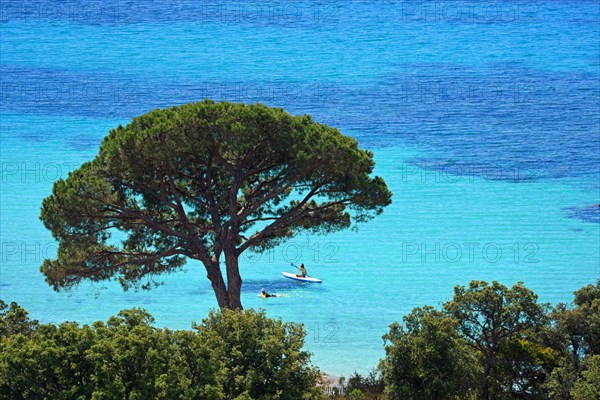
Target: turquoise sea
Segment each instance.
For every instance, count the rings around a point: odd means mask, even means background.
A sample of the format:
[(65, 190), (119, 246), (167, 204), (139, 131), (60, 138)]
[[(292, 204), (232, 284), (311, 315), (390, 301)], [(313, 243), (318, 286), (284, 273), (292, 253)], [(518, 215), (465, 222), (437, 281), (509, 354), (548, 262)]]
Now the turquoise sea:
[[(149, 292), (123, 292), (116, 283), (84, 284), (68, 293), (54, 293), (38, 271), (42, 260), (55, 254), (56, 245), (39, 220), (40, 201), (50, 193), (53, 182), (96, 154), (100, 141), (110, 128), (152, 109), (206, 98), (265, 103), (333, 125), (374, 151), (379, 175), (384, 177), (394, 194), (393, 203), (379, 218), (354, 230), (325, 236), (301, 236), (265, 255), (246, 254), (242, 261), (244, 307), (265, 308), (270, 316), (304, 323), (308, 333), (306, 344), (316, 365), (333, 374), (369, 371), (383, 354), (382, 338), (389, 325), (421, 304), (437, 305), (450, 298), (454, 284), (467, 284), (471, 279), (498, 280), (507, 285), (522, 281), (548, 303), (571, 301), (573, 291), (600, 278), (600, 7), (597, 0), (534, 1), (287, 1), (114, 1), (57, 2), (52, 1), (3, 1), (0, 16), (1, 120), (0, 299), (19, 303), (42, 322), (78, 321), (84, 323), (106, 318), (124, 308), (144, 307), (156, 317), (156, 325), (185, 330), (217, 304), (201, 265), (189, 262), (184, 272), (166, 276), (163, 285)], [(325, 281), (318, 286), (299, 286), (280, 277), (280, 271), (291, 270), (290, 262), (306, 263), (309, 273)], [(266, 300), (255, 297), (261, 287), (289, 296)]]

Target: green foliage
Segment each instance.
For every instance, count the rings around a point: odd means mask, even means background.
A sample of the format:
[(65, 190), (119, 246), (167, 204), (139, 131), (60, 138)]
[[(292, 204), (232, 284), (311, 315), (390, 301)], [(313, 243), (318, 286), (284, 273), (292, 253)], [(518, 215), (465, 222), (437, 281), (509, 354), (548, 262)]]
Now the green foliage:
[(365, 398), (365, 396), (361, 390), (357, 389), (353, 389), (346, 395), (346, 399), (349, 400), (364, 400)]
[[(302, 350), (305, 334), (301, 325), (267, 318), (264, 312), (223, 310), (214, 312), (188, 332), (154, 328), (152, 316), (140, 309), (125, 310), (107, 321), (81, 326), (69, 321), (58, 326), (30, 321), (26, 311), (13, 302), (9, 307), (0, 300), (0, 399), (216, 399), (251, 400), (319, 399), (323, 397), (318, 386), (322, 376), (310, 363), (310, 354)], [(575, 292), (574, 308), (559, 304), (549, 315), (533, 293), (520, 284), (508, 288), (499, 284), (473, 281), (468, 288), (455, 287), (455, 297), (440, 310), (425, 306), (404, 317), (404, 324), (393, 323), (384, 338), (386, 354), (379, 367), (380, 375), (374, 372), (364, 376), (355, 373), (346, 381), (347, 398), (380, 399), (384, 381), (387, 399), (485, 399), (485, 384), (490, 399), (510, 399), (595, 400), (600, 396), (600, 355), (594, 353), (598, 347), (596, 327), (600, 284), (587, 286)]]
[(26, 336), (29, 336), (33, 330), (37, 328), (38, 324), (38, 320), (30, 320), (28, 316), (28, 312), (12, 301), (9, 308), (6, 303), (0, 299), (0, 338), (6, 337), (20, 333)]
[(157, 329), (151, 326), (152, 318), (142, 310), (133, 309), (121, 312), (118, 317), (111, 317), (107, 323), (97, 322), (91, 326), (85, 325), (80, 327), (75, 323), (64, 323), (58, 326), (41, 324), (28, 338), (21, 334), (12, 335), (2, 339), (0, 343), (0, 394), (6, 398), (24, 398), (73, 399), (79, 398), (104, 399), (119, 399), (224, 398), (218, 382), (219, 365), (200, 335), (189, 336), (183, 333)]
[(600, 398), (600, 355), (593, 355), (586, 360), (583, 371), (580, 378), (575, 383), (571, 393), (574, 400), (596, 400)]
[(94, 324), (96, 339), (86, 356), (92, 363), (101, 368), (95, 368), (92, 380), (95, 389), (94, 398), (102, 399), (109, 398), (145, 399), (150, 398), (176, 398), (182, 396), (186, 398), (223, 398), (218, 386), (219, 363), (201, 335), (194, 335), (184, 331), (178, 332), (157, 329), (149, 325), (154, 321), (146, 311), (133, 309), (120, 312), (118, 317), (111, 317), (106, 324), (98, 322)]
[(569, 309), (564, 305), (559, 305), (555, 311), (555, 317), (558, 322), (558, 327), (560, 332), (564, 337), (571, 351), (576, 355), (581, 356), (587, 354), (593, 355), (600, 354), (600, 280), (594, 285), (588, 285), (576, 291), (574, 302), (575, 308)]
[(368, 398), (375, 397), (382, 394), (384, 390), (384, 385), (383, 378), (378, 371), (371, 371), (370, 373), (364, 376), (361, 375), (356, 372), (348, 378), (348, 382), (346, 386), (346, 390), (351, 392), (355, 390), (358, 390), (367, 395)]
[(36, 325), (25, 334), (15, 329), (24, 325), (22, 320), (6, 319), (6, 313), (1, 314), (0, 324), (9, 327), (11, 333), (0, 338), (0, 398), (13, 399), (227, 399), (251, 400), (274, 399), (316, 399), (320, 397), (316, 387), (319, 371), (309, 366), (309, 354), (302, 350), (304, 333), (300, 325), (268, 319), (262, 312), (212, 312), (204, 322), (191, 331), (174, 331), (152, 327), (153, 318), (142, 309), (124, 310), (106, 322), (97, 322), (90, 326), (67, 322), (57, 326), (49, 324)]
[(578, 378), (579, 372), (575, 366), (575, 363), (570, 358), (572, 357), (568, 356), (561, 360), (561, 364), (553, 369), (543, 386), (550, 399), (557, 400), (572, 400), (571, 391), (575, 383)]
[(380, 366), (386, 385), (386, 394), (390, 400), (413, 399), (449, 399), (469, 392), (470, 388), (474, 387), (475, 357), (467, 346), (467, 342), (457, 332), (457, 321), (431, 307), (415, 308), (409, 315), (404, 317), (404, 326), (397, 323), (392, 324), (389, 332), (384, 337), (386, 355)]
[(209, 338), (212, 348), (217, 349), (227, 375), (222, 384), (228, 399), (246, 395), (253, 399), (262, 400), (272, 399), (285, 400), (316, 399), (320, 393), (315, 384), (321, 376), (318, 370), (309, 366), (310, 354), (302, 349), (305, 333), (301, 325), (293, 323), (286, 323), (266, 317), (264, 311), (258, 312), (251, 310), (239, 311), (224, 310), (220, 312), (211, 312), (201, 325), (196, 327), (200, 334)]
[[(571, 400), (575, 398), (585, 399), (590, 398), (598, 398), (591, 395), (595, 393), (589, 389), (593, 386), (596, 364), (595, 357), (599, 356), (600, 346), (600, 280), (594, 285), (588, 285), (575, 292), (574, 307), (570, 308), (565, 304), (560, 304), (552, 311), (551, 316), (554, 322), (554, 333), (559, 344), (557, 348), (561, 351), (562, 355), (559, 366), (553, 370), (544, 386), (552, 398), (558, 399)], [(589, 378), (593, 383), (587, 384)], [(588, 372), (588, 367), (593, 372)]]
[(521, 335), (507, 340), (501, 345), (497, 355), (495, 369), (492, 377), (503, 390), (496, 392), (498, 398), (546, 399), (547, 394), (543, 384), (560, 360), (560, 352), (552, 348), (541, 333), (526, 332)]
[(480, 360), (482, 372), (479, 377), (480, 385), (479, 395), (484, 399), (520, 397), (537, 398), (537, 393), (531, 393), (531, 385), (537, 387), (534, 381), (543, 381), (548, 372), (544, 368), (545, 362), (552, 360), (552, 352), (541, 339), (541, 334), (549, 322), (546, 315), (547, 306), (537, 303), (537, 295), (520, 283), (509, 288), (497, 282), (491, 284), (481, 281), (471, 281), (469, 287), (455, 286), (453, 299), (444, 305), (445, 311), (458, 322), (457, 329), (468, 345), (475, 350)]
[[(505, 399), (551, 399), (570, 400), (598, 398), (598, 365), (597, 352), (600, 345), (600, 281), (595, 285), (589, 285), (575, 292), (574, 309), (561, 304), (548, 314), (548, 305), (538, 304), (536, 295), (520, 283), (510, 288), (495, 282), (472, 281), (468, 287), (456, 286), (452, 301), (445, 303), (441, 312), (429, 307), (417, 308), (404, 319), (404, 325), (393, 323), (384, 338), (386, 345), (386, 358), (379, 364), (386, 384), (386, 393), (390, 399), (448, 399), (452, 398)], [(478, 385), (472, 378), (477, 377)], [(452, 385), (459, 382), (464, 385)]]
[[(218, 104), (209, 100), (150, 112), (134, 119), (130, 124), (113, 129), (104, 140), (96, 157), (54, 184), (52, 194), (43, 201), (41, 219), (59, 243), (56, 260), (45, 260), (41, 268), (48, 283), (58, 290), (76, 285), (83, 279), (98, 280), (117, 279), (125, 289), (132, 287), (151, 288), (154, 276), (179, 270), (188, 258), (200, 260), (205, 266), (221, 307), (240, 308), (238, 258), (246, 249), (265, 250), (304, 231), (326, 233), (348, 228), (352, 222), (364, 222), (381, 213), (391, 201), (391, 194), (382, 178), (370, 176), (374, 168), (373, 153), (359, 149), (355, 139), (345, 136), (336, 129), (315, 122), (308, 116), (292, 116), (278, 108), (222, 102)], [(218, 262), (225, 255), (227, 271), (227, 289)], [(116, 232), (125, 237), (123, 242), (111, 239)]]

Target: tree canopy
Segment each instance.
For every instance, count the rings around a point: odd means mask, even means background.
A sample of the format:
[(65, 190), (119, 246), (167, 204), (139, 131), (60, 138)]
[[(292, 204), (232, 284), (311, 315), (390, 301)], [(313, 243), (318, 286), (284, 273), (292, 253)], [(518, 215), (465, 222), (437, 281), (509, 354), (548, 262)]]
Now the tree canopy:
[(384, 336), (386, 356), (380, 366), (387, 384), (386, 393), (390, 400), (450, 399), (456, 397), (466, 398), (466, 396), (474, 386), (476, 370), (474, 361), (475, 357), (469, 350), (466, 342), (457, 330), (457, 321), (444, 313), (429, 306), (416, 308), (408, 315), (403, 318), (404, 324), (394, 323), (390, 326), (390, 331)]
[[(320, 398), (320, 390), (317, 386), (321, 378), (319, 371), (310, 365), (310, 354), (303, 350), (305, 332), (300, 325), (269, 318), (262, 312), (223, 309), (212, 313), (192, 330), (173, 331), (154, 327), (152, 316), (142, 309), (124, 310), (104, 322), (98, 321), (90, 325), (80, 325), (74, 322), (65, 322), (59, 325), (38, 323), (29, 319), (25, 310), (12, 302), (9, 310), (0, 312), (0, 325), (5, 328), (0, 333), (0, 399), (144, 399), (311, 400)], [(7, 307), (0, 299), (0, 311)]]
[[(516, 375), (511, 362), (520, 361), (519, 357), (525, 357), (524, 364), (534, 364), (538, 369), (540, 361), (536, 358), (531, 356), (531, 352), (544, 347), (538, 340), (542, 329), (547, 323), (545, 306), (538, 303), (536, 294), (521, 283), (509, 288), (497, 282), (471, 281), (468, 287), (455, 286), (453, 300), (443, 305), (449, 315), (456, 319), (458, 331), (469, 346), (476, 350), (484, 369), (480, 377), (480, 395), (482, 399), (500, 398), (508, 393), (518, 397), (520, 392), (528, 392), (532, 383), (531, 375), (521, 380), (518, 372), (527, 372), (527, 369), (519, 368)], [(508, 363), (501, 369), (503, 356)]]
[[(404, 324), (392, 323), (389, 333), (384, 336), (386, 356), (380, 365), (389, 399), (397, 399), (548, 399), (553, 390), (547, 383), (568, 352), (556, 321), (556, 313), (548, 313), (548, 305), (538, 303), (536, 294), (521, 283), (508, 287), (498, 282), (471, 281), (468, 286), (455, 286), (453, 298), (444, 304), (440, 311), (428, 306), (417, 308), (404, 318)], [(578, 378), (579, 371), (569, 370), (554, 380), (565, 378), (571, 379), (571, 387)], [(570, 389), (566, 389), (566, 400), (571, 400)], [(588, 391), (583, 383), (581, 391)], [(552, 388), (561, 386), (553, 383)]]
[[(325, 389), (319, 371), (310, 365), (310, 354), (303, 349), (305, 333), (301, 325), (268, 318), (263, 311), (222, 309), (211, 313), (191, 330), (174, 331), (153, 327), (153, 317), (142, 309), (125, 310), (105, 321), (82, 326), (76, 323), (42, 324), (29, 318), (28, 313), (14, 302), (8, 306), (0, 299), (0, 398), (21, 399), (108, 399), (118, 398), (195, 399), (200, 398), (246, 400), (289, 399), (319, 399)], [(347, 380), (341, 378), (332, 399), (340, 400), (339, 389), (346, 389), (346, 399), (381, 399), (382, 390), (386, 399), (467, 400), (482, 399), (487, 387), (489, 398), (501, 400), (518, 399), (541, 400), (596, 400), (600, 394), (600, 359), (596, 322), (600, 316), (600, 281), (576, 291), (573, 305), (560, 304), (548, 313), (544, 304), (539, 304), (535, 294), (520, 283), (509, 288), (497, 282), (472, 281), (468, 287), (456, 286), (454, 298), (438, 310), (429, 306), (416, 308), (399, 323), (393, 323), (384, 338), (385, 354), (378, 371), (363, 377), (356, 373)]]
[[(179, 270), (188, 258), (203, 262), (221, 308), (241, 308), (240, 293), (242, 283), (238, 263), (240, 254), (250, 248), (259, 251), (269, 248), (303, 231), (326, 233), (348, 228), (354, 222), (364, 222), (381, 213), (391, 202), (391, 194), (382, 178), (371, 176), (374, 166), (373, 153), (359, 148), (356, 140), (342, 134), (336, 129), (316, 122), (309, 116), (292, 116), (277, 107), (205, 101), (150, 112), (134, 119), (126, 126), (117, 126), (103, 141), (96, 157), (54, 184), (51, 195), (43, 201), (41, 219), (59, 243), (57, 258), (45, 260), (41, 268), (48, 283), (57, 290), (78, 284), (83, 279), (95, 280), (118, 279), (124, 288), (135, 287), (150, 288), (157, 275)], [(225, 277), (220, 266), (222, 256), (225, 262)]]
[(553, 370), (545, 384), (545, 386), (553, 399), (578, 400), (588, 400), (597, 399), (600, 393), (600, 323), (600, 280), (594, 285), (588, 285), (575, 292), (574, 307), (564, 304), (557, 305), (550, 315), (554, 322), (553, 328), (562, 356), (559, 365)]

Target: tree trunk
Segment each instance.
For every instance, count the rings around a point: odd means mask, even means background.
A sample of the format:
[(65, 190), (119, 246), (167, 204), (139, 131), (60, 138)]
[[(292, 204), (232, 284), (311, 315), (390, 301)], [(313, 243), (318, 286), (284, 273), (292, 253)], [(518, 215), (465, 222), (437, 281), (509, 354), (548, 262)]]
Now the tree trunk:
[(226, 285), (218, 262), (213, 258), (210, 263), (205, 263), (205, 267), (207, 271), (208, 278), (212, 285), (219, 307), (234, 310), (239, 309), (243, 309), (241, 302), (241, 292), (242, 280), (239, 272), (238, 259), (238, 255), (235, 249), (229, 249), (224, 252), (227, 275), (227, 285)]
[(492, 360), (493, 356), (490, 351), (487, 351), (484, 369), (482, 383), (482, 400), (490, 400), (490, 394), (489, 381), (492, 368)]
[(217, 260), (205, 265), (207, 272), (208, 279), (210, 280), (220, 308), (229, 308), (229, 298), (227, 288), (224, 281), (219, 265), (219, 261)]
[(485, 400), (489, 400), (489, 382), (488, 384), (489, 369), (487, 365), (485, 368), (482, 384), (482, 399)]
[(227, 308), (234, 310), (237, 309), (243, 309), (241, 302), (241, 294), (242, 280), (239, 271), (239, 257), (235, 248), (231, 249), (226, 249), (224, 253), (225, 255), (225, 259), (227, 275), (227, 280), (228, 290), (227, 288), (229, 302)]

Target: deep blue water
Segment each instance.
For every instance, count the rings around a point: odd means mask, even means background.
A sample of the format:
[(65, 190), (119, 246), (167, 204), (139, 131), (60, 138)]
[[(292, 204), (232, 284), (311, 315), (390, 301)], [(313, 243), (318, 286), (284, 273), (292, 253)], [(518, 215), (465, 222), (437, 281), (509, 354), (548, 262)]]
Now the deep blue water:
[[(0, 298), (21, 303), (40, 321), (104, 319), (124, 307), (146, 306), (162, 325), (186, 329), (216, 303), (198, 264), (189, 264), (188, 272), (167, 277), (164, 285), (152, 292), (124, 293), (113, 284), (86, 285), (69, 293), (53, 293), (37, 270), (42, 260), (56, 252), (55, 244), (38, 220), (40, 201), (51, 192), (51, 183), (94, 155), (107, 130), (151, 109), (208, 98), (269, 104), (331, 124), (375, 151), (378, 171), (394, 191), (394, 204), (377, 220), (358, 230), (324, 237), (301, 237), (265, 256), (243, 258), (245, 305), (266, 308), (269, 314), (305, 323), (309, 332), (307, 343), (316, 363), (328, 372), (345, 373), (374, 367), (382, 353), (381, 337), (389, 324), (416, 306), (441, 302), (451, 294), (452, 285), (474, 279), (498, 279), (507, 284), (521, 280), (538, 292), (543, 301), (569, 301), (573, 290), (600, 277), (600, 11), (597, 1), (487, 1), (218, 2), (216, 1), (89, 1), (85, 2), (11, 1), (2, 2), (0, 51), (2, 171)], [(325, 283), (318, 287), (298, 287), (278, 277), (291, 261), (304, 261)], [(290, 295), (275, 302), (259, 301), (254, 295), (262, 286)]]

